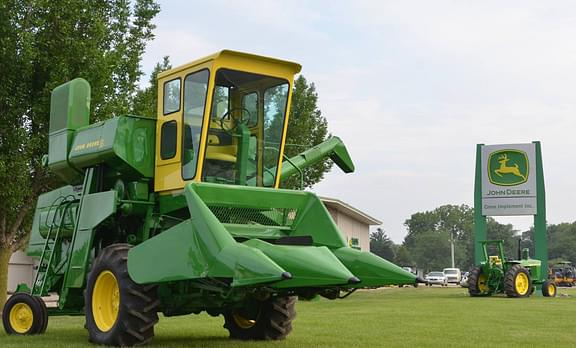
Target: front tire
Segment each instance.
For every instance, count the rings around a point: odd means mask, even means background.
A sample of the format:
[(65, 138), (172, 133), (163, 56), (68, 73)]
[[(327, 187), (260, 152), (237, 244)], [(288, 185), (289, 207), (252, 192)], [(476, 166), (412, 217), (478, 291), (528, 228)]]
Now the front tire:
[(293, 296), (289, 297), (281, 297), (271, 298), (262, 302), (256, 302), (246, 308), (236, 309), (228, 311), (224, 314), (225, 322), (224, 327), (229, 330), (230, 338), (244, 340), (283, 340), (292, 330), (292, 322), (296, 316), (295, 305), (297, 297)]
[(519, 264), (515, 264), (506, 272), (504, 284), (504, 288), (505, 292), (508, 297), (516, 297), (514, 298), (528, 297), (531, 295), (533, 286), (531, 280), (528, 270)]
[(138, 285), (129, 276), (127, 268), (128, 251), (132, 247), (127, 244), (115, 244), (105, 248), (95, 260), (94, 266), (89, 275), (85, 295), (86, 327), (89, 333), (90, 341), (99, 344), (114, 346), (128, 346), (144, 344), (150, 341), (154, 335), (154, 325), (159, 321), (156, 310), (159, 304), (156, 293), (156, 285)]
[(555, 282), (550, 280), (546, 280), (548, 281), (545, 281), (542, 287), (542, 292), (543, 296), (548, 297), (555, 297), (557, 293), (557, 288)]
[(48, 320), (47, 310), (45, 304), (41, 298), (36, 296), (32, 296), (26, 293), (16, 293), (8, 299), (3, 310), (2, 317), (3, 325), (5, 330), (8, 334), (21, 335), (30, 335), (41, 334), (45, 332), (47, 326)]

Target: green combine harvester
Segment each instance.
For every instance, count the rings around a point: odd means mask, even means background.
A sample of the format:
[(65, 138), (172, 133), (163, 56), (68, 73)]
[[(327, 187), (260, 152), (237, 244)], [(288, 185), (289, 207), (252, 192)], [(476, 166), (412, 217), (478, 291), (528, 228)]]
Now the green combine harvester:
[[(354, 166), (343, 143), (335, 137), (292, 158), (285, 158), (284, 151), (294, 76), (301, 68), (298, 64), (234, 51), (223, 51), (158, 75), (158, 108), (156, 117), (126, 115), (89, 125), (90, 87), (86, 80), (76, 79), (54, 89), (51, 101), (49, 150), (44, 163), (67, 185), (39, 196), (27, 253), (38, 259), (38, 271), (31, 290), (22, 284), (5, 305), (2, 323), (9, 334), (40, 334), (46, 330), (49, 315), (85, 315), (90, 341), (98, 344), (127, 346), (147, 343), (152, 339), (159, 312), (167, 316), (207, 313), (213, 316), (223, 315), (231, 338), (256, 340), (283, 339), (291, 332), (297, 298), (308, 299), (320, 296), (330, 299), (343, 298), (359, 288), (414, 284), (419, 281), (416, 276), (375, 255), (349, 247), (320, 199), (311, 192), (278, 189), (282, 180), (329, 156), (344, 172), (353, 172)], [(56, 308), (46, 308), (41, 297), (56, 292), (59, 297)]]

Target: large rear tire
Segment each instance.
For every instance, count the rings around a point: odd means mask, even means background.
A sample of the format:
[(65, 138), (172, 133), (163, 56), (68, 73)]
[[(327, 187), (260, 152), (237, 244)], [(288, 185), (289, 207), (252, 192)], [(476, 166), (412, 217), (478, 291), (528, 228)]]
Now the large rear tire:
[(481, 267), (475, 267), (470, 272), (468, 278), (468, 291), (470, 296), (475, 297), (481, 296), (485, 296), (489, 294), (489, 289), (487, 281), (488, 281), (488, 277), (483, 273)]
[(86, 327), (89, 333), (90, 342), (111, 346), (130, 346), (148, 343), (154, 337), (154, 325), (158, 322), (157, 309), (159, 304), (156, 293), (156, 285), (138, 285), (129, 276), (127, 268), (128, 252), (131, 246), (127, 244), (115, 244), (105, 248), (96, 259), (89, 275), (85, 295)]
[(557, 293), (557, 288), (555, 282), (551, 280), (546, 280), (542, 286), (542, 292), (543, 296), (548, 297), (555, 297)]
[(292, 296), (290, 297), (281, 297), (271, 298), (262, 302), (254, 302), (244, 308), (227, 311), (224, 315), (225, 321), (224, 327), (229, 330), (230, 338), (244, 340), (283, 340), (292, 330), (292, 322), (296, 316), (295, 305), (298, 297)]
[(4, 329), (8, 334), (21, 335), (30, 335), (41, 334), (45, 332), (47, 326), (48, 320), (47, 310), (45, 304), (42, 299), (36, 296), (32, 296), (26, 293), (17, 293), (9, 298), (3, 309), (2, 318)]
[(533, 286), (529, 272), (526, 268), (519, 264), (515, 264), (505, 273), (504, 290), (508, 297), (514, 297), (519, 298), (524, 297), (528, 297), (531, 295)]

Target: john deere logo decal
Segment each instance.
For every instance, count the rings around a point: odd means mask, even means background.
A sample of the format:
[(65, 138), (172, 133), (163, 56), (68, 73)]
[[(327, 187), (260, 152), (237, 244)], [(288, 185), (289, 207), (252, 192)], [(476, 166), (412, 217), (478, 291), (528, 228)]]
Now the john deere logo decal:
[(526, 182), (528, 178), (529, 168), (528, 159), (525, 152), (518, 150), (499, 150), (489, 154), (488, 167), (488, 175), (489, 181), (493, 184), (501, 186), (515, 186)]

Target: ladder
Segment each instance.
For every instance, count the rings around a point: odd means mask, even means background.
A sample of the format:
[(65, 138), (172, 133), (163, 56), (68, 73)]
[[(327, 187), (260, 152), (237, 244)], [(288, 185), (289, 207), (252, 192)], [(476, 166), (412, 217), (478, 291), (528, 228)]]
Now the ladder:
[(39, 262), (37, 272), (34, 281), (31, 295), (36, 296), (46, 296), (49, 289), (57, 282), (59, 278), (57, 274), (59, 270), (55, 267), (54, 263), (56, 259), (54, 255), (62, 250), (59, 250), (61, 239), (60, 235), (66, 214), (67, 214), (71, 205), (75, 201), (72, 195), (67, 197), (59, 197), (50, 207), (47, 216), (48, 220), (52, 208), (56, 206), (52, 219)]

